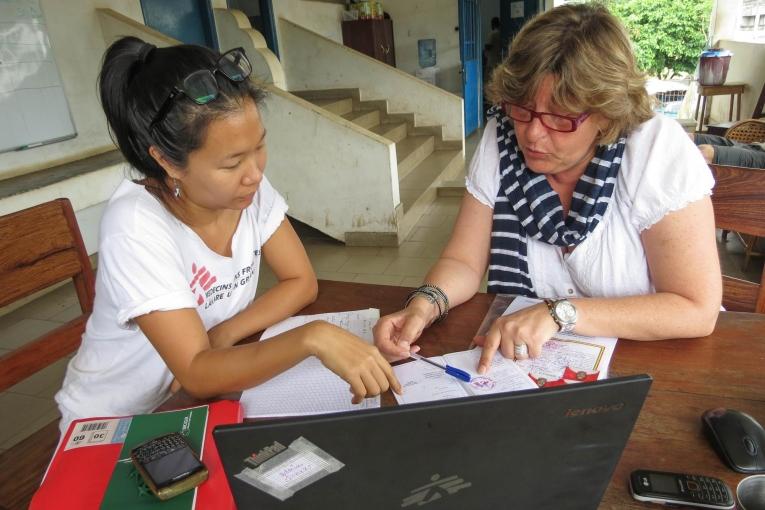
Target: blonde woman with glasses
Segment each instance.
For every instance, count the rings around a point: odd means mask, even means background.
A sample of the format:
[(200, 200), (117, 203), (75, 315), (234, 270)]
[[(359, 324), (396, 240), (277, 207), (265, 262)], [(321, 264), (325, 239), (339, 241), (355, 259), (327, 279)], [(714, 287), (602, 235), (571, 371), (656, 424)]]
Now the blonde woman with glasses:
[(390, 359), (405, 357), (424, 329), (475, 294), (488, 268), (488, 292), (537, 297), (546, 301), (496, 320), (486, 337), (477, 340), (483, 349), (477, 372), (485, 373), (497, 349), (507, 358), (538, 357), (544, 343), (559, 331), (642, 340), (705, 336), (713, 331), (721, 301), (721, 281), (710, 196), (714, 181), (700, 153), (675, 121), (654, 115), (625, 30), (618, 20), (601, 5), (583, 4), (557, 7), (530, 20), (513, 40), (507, 59), (494, 71), (486, 94), (495, 105), (468, 171), (466, 192), (450, 239), (439, 260), (426, 276), (425, 284), (412, 293), (403, 310), (381, 318), (375, 329), (376, 344)]

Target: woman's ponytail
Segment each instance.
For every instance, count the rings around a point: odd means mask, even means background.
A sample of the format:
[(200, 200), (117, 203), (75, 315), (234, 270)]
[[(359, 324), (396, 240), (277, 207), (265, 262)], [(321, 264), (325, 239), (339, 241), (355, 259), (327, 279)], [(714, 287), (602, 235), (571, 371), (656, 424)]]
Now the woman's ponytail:
[(139, 95), (141, 87), (135, 87), (134, 82), (139, 76), (156, 47), (134, 37), (124, 37), (112, 44), (105, 53), (98, 83), (99, 93), (112, 138), (130, 164), (148, 177), (158, 178), (160, 182), (164, 181), (164, 172), (148, 153), (148, 149), (151, 144), (151, 139), (146, 118), (151, 113), (147, 107), (152, 103), (150, 96)]

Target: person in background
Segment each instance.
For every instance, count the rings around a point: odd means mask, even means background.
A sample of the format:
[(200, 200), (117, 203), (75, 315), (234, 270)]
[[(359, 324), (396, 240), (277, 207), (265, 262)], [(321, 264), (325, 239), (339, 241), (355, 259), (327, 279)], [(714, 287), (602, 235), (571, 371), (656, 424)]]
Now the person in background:
[(374, 329), (376, 345), (390, 358), (405, 358), (425, 328), (446, 316), (449, 308), (465, 302), (476, 293), (488, 268), (488, 292), (543, 298), (540, 303), (496, 320), (485, 337), (476, 341), (483, 347), (477, 371), (484, 374), (497, 350), (510, 359), (540, 356), (542, 345), (558, 332), (647, 340), (706, 336), (714, 329), (721, 302), (721, 278), (710, 195), (714, 182), (709, 168), (677, 122), (653, 114), (643, 74), (638, 71), (629, 38), (620, 22), (601, 4), (579, 4), (559, 6), (531, 19), (514, 39), (507, 58), (494, 73), (487, 89), (495, 107), (468, 171), (465, 194), (450, 240), (422, 286), (411, 294), (403, 309), (380, 319)]
[(751, 143), (747, 144), (736, 142), (720, 136), (712, 135), (701, 133), (697, 133), (690, 135), (698, 147), (707, 163), (728, 166), (735, 166), (765, 169), (765, 143)]
[[(348, 332), (324, 322), (314, 322), (260, 342), (234, 346), (236, 342), (290, 316), (317, 298), (317, 281), (305, 251), (285, 214), (288, 206), (264, 175), (267, 156), (265, 128), (258, 110), (265, 93), (249, 80), (251, 66), (241, 47), (222, 54), (190, 44), (159, 49), (131, 36), (112, 43), (105, 55), (99, 79), (101, 101), (112, 136), (138, 180), (124, 179), (108, 202), (100, 226), (99, 257), (94, 308), (77, 354), (70, 361), (62, 388), (55, 397), (62, 415), (60, 427), (63, 434), (73, 419), (94, 416), (116, 416), (150, 412), (169, 396), (174, 378), (192, 397), (205, 398), (258, 385), (312, 355), (349, 383), (354, 403), (391, 388), (401, 391), (390, 366), (377, 349)], [(279, 283), (255, 299), (259, 269), (263, 261), (274, 271)]]
[[(483, 71), (482, 76), (482, 83), (488, 83), (492, 72), (501, 61), (502, 57), (502, 47), (500, 27), (500, 19), (494, 16), (491, 20), (491, 30), (488, 36), (482, 55), (482, 67)], [(483, 104), (484, 120), (486, 120), (491, 105), (484, 94), (483, 99)]]
[(502, 55), (502, 46), (500, 26), (500, 19), (494, 16), (491, 20), (491, 30), (487, 37), (487, 41), (485, 45), (486, 63), (485, 76), (490, 77), (494, 68), (501, 63)]

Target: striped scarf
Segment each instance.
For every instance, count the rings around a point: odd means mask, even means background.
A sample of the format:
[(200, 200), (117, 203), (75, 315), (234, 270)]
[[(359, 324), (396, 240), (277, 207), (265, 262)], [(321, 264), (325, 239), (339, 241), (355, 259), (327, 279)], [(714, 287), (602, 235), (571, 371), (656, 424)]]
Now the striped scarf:
[(568, 215), (564, 220), (560, 197), (552, 188), (543, 174), (538, 174), (526, 167), (509, 119), (499, 107), (491, 109), (497, 120), (497, 135), (499, 155), (500, 188), (494, 207), (488, 282), (488, 292), (512, 294), (537, 297), (530, 277), (527, 256), (527, 238), (537, 239), (556, 246), (575, 246), (584, 241), (600, 222), (607, 209), (612, 197), (625, 146), (626, 140), (623, 136), (614, 144), (597, 147), (596, 153), (576, 185)]

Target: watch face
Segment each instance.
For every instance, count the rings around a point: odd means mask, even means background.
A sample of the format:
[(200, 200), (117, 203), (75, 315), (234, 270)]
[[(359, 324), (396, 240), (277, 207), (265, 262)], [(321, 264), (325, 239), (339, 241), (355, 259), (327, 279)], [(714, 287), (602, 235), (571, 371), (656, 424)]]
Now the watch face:
[(568, 301), (560, 301), (555, 304), (555, 313), (563, 323), (571, 323), (575, 322), (577, 318), (577, 314), (576, 309), (573, 304)]

